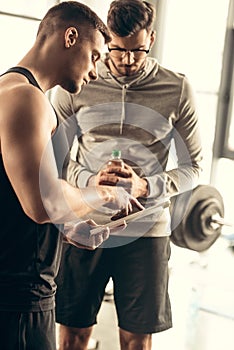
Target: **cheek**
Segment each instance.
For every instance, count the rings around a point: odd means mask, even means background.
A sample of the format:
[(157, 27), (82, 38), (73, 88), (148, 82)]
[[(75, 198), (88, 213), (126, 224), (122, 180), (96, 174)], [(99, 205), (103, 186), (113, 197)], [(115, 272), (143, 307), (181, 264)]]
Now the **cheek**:
[(78, 62), (78, 71), (82, 72), (86, 72), (91, 69), (90, 68), (92, 63), (91, 56), (87, 54), (84, 54), (80, 56), (77, 62)]

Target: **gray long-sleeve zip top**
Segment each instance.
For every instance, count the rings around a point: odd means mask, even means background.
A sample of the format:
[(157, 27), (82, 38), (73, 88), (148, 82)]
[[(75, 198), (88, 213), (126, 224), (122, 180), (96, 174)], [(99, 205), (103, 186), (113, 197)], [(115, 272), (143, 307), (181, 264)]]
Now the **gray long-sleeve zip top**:
[[(156, 200), (173, 196), (179, 193), (191, 190), (197, 185), (200, 171), (201, 151), (201, 144), (198, 121), (193, 92), (185, 75), (173, 72), (163, 67), (153, 58), (148, 57), (144, 69), (133, 76), (127, 77), (114, 77), (104, 61), (99, 62), (98, 67), (99, 78), (84, 87), (79, 95), (73, 95), (58, 87), (53, 100), (53, 104), (58, 115), (64, 122), (70, 144), (76, 135), (78, 139), (78, 143), (76, 159), (70, 161), (67, 170), (67, 178), (74, 186), (86, 187), (89, 178), (98, 172), (109, 158), (112, 149), (120, 149), (124, 160), (132, 166), (137, 174), (147, 180), (149, 192), (148, 203), (152, 203)], [(165, 215), (161, 215), (147, 232), (145, 236), (159, 236), (168, 235), (168, 216), (165, 210)], [(103, 213), (97, 213), (96, 221), (99, 217), (101, 223), (106, 222), (103, 218)]]

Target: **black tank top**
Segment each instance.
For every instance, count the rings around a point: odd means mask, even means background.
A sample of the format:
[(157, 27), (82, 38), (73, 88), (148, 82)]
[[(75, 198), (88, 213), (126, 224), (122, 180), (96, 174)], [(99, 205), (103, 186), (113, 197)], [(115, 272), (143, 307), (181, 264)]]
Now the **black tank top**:
[[(24, 213), (16, 195), (6, 174), (1, 154), (0, 155), (0, 258), (0, 310), (11, 311), (43, 311), (52, 309), (54, 306), (54, 296), (56, 288), (54, 280), (57, 273), (60, 261), (62, 244), (62, 236), (59, 232), (58, 228), (51, 224), (37, 224)], [(14, 67), (4, 73), (15, 72), (25, 75), (31, 84), (40, 88), (32, 74), (24, 68), (20, 67)]]

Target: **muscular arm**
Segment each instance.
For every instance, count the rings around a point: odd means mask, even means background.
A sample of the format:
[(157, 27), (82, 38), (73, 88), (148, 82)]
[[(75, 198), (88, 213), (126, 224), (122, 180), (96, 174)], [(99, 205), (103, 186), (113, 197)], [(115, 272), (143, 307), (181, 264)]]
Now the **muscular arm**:
[[(42, 93), (37, 89), (27, 84), (21, 84), (23, 85), (6, 93), (1, 98), (0, 134), (1, 144), (1, 151), (6, 172), (8, 177), (24, 211), (30, 218), (39, 223), (48, 222), (59, 223), (74, 220), (81, 217), (89, 212), (94, 208), (108, 202), (115, 202), (116, 198), (123, 195), (123, 192), (118, 194), (110, 188), (103, 187), (98, 189), (98, 193), (94, 188), (81, 190), (75, 188), (71, 186), (63, 180), (58, 178), (58, 175), (51, 143), (51, 135), (56, 124), (56, 120), (50, 105)], [(120, 206), (129, 199), (122, 197), (122, 204), (118, 203)], [(8, 102), (13, 100), (13, 104)]]

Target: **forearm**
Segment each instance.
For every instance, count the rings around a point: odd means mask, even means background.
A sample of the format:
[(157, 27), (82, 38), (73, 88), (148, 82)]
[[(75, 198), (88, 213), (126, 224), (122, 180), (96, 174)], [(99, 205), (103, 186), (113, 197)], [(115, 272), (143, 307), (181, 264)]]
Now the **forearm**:
[(148, 177), (147, 176), (148, 186), (148, 197), (151, 198), (169, 197), (177, 195), (179, 193), (184, 192), (190, 190), (196, 186), (198, 182), (200, 172), (200, 168), (194, 167), (195, 168), (185, 167), (178, 168), (165, 172)]
[(66, 181), (59, 179), (56, 188), (43, 198), (42, 198), (44, 207), (45, 207), (47, 214), (47, 220), (55, 224), (65, 223), (66, 222), (80, 219), (95, 209), (96, 209), (107, 203), (114, 201), (114, 197), (108, 189), (103, 186), (99, 186), (98, 188), (92, 187), (81, 189), (75, 188), (68, 184)]
[(67, 169), (67, 180), (72, 186), (82, 188), (86, 187), (88, 183), (89, 178), (94, 175), (93, 173), (81, 166), (75, 161), (71, 159), (70, 158), (69, 163)]

